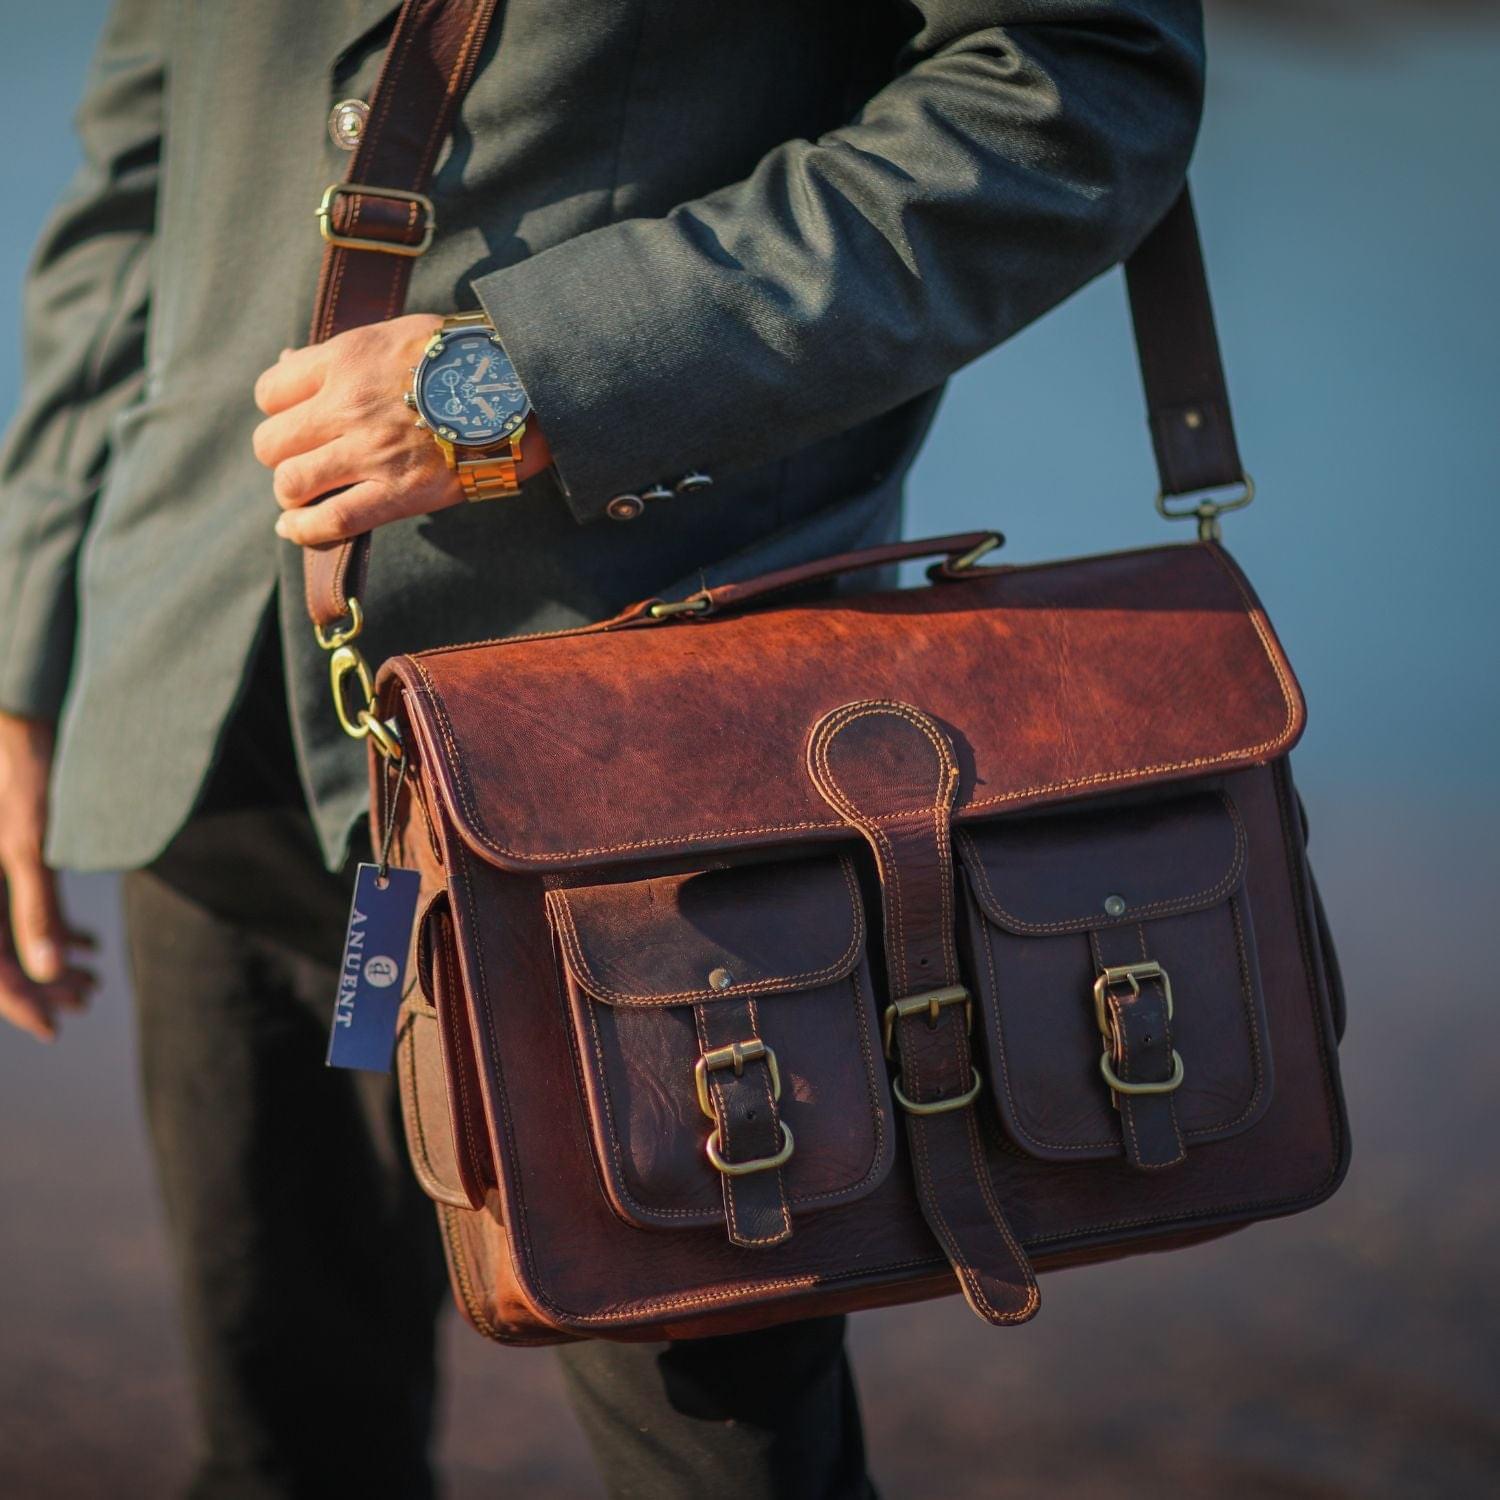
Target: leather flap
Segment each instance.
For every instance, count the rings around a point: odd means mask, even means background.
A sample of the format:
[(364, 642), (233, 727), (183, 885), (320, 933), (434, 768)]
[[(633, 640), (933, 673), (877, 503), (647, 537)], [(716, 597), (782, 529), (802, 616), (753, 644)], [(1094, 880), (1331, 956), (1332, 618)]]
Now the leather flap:
[(1003, 820), (959, 834), (959, 853), (972, 878), (976, 899), (989, 920), (1014, 934), (1035, 936), (1104, 929), (1201, 909), (1221, 902), (1242, 883), (1246, 842), (1240, 815), (1221, 793), (1196, 793), (1184, 797), (1112, 808), (1104, 817), (1094, 812)]
[(1286, 660), (1246, 581), (1217, 544), (1185, 544), (1025, 568), (981, 569), (932, 586), (654, 622), (639, 614), (623, 626), (456, 647), (392, 659), (383, 670), (384, 712), (394, 711), (396, 683), (429, 775), (465, 842), (481, 857), (512, 870), (563, 869), (850, 838), (845, 822), (823, 801), (803, 770), (810, 727), (837, 705), (863, 699), (899, 700), (932, 717), (952, 744), (959, 771), (953, 818), (959, 826), (1006, 812), (1262, 764), (1287, 752), (1301, 732), (1304, 707)]
[(863, 916), (855, 874), (848, 858), (745, 866), (547, 892), (566, 964), (580, 986), (596, 999), (617, 1005), (682, 1005), (728, 998), (812, 990), (849, 975), (858, 963), (864, 940)]

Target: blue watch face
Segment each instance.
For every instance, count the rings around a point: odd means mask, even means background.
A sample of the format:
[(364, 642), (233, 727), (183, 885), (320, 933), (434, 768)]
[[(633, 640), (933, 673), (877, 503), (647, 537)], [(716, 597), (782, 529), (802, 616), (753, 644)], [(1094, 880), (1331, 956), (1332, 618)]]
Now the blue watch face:
[(477, 328), (447, 333), (439, 350), (424, 358), (417, 372), (415, 393), (417, 409), (433, 430), (462, 445), (481, 445), (507, 438), (523, 424), (529, 412), (529, 400), (510, 361), (488, 329)]

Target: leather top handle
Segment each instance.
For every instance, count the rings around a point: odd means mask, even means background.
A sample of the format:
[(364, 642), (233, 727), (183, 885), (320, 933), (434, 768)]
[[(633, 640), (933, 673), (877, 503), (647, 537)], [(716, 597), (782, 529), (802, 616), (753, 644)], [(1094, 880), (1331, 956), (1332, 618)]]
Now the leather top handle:
[(708, 615), (762, 601), (767, 596), (806, 584), (872, 568), (939, 556), (945, 560), (934, 566), (930, 575), (935, 579), (958, 579), (981, 558), (1004, 543), (999, 532), (972, 532), (884, 544), (822, 558), (741, 581), (704, 589), (680, 601), (650, 601), (626, 611), (621, 619), (632, 619), (642, 612), (657, 620), (680, 615)]
[[(371, 101), (371, 114), (343, 185), (325, 198), (324, 230), (330, 241), (322, 265), (310, 341), (319, 342), (352, 327), (394, 317), (402, 311), (413, 257), (435, 229), (426, 193), (436, 158), (470, 82), (497, 0), (404, 0)], [(1207, 527), (1219, 510), (1246, 503), (1251, 492), (1238, 453), (1200, 243), (1187, 188), (1125, 263), (1126, 278), (1161, 490), (1157, 506), (1166, 514), (1197, 514)], [(351, 604), (362, 588), (370, 541), (367, 535), (303, 550), (307, 607), (321, 638), (351, 639), (359, 624)], [(1169, 511), (1165, 499), (1243, 483), (1246, 492), (1237, 500)]]

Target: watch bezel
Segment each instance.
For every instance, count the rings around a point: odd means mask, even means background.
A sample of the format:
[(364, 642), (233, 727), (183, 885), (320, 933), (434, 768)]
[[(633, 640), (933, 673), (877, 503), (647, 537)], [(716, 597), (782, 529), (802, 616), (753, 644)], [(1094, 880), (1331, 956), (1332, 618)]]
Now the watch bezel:
[(438, 440), (462, 451), (480, 453), (510, 443), (522, 430), (533, 414), (529, 393), (521, 386), (526, 403), (518, 415), (508, 420), (499, 434), (477, 439), (465, 439), (458, 431), (428, 409), (424, 396), (425, 378), (433, 363), (441, 357), (450, 343), (483, 337), (497, 349), (519, 381), (519, 376), (494, 328), (482, 323), (468, 326), (438, 330), (429, 341), (412, 375), (412, 406), (418, 416)]

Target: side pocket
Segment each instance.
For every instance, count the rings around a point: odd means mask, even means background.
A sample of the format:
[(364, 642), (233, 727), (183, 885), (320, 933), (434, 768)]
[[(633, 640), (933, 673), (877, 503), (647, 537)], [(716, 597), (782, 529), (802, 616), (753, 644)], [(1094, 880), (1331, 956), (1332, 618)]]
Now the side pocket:
[(419, 992), (404, 1003), (398, 1028), (396, 1061), (409, 1153), (421, 1187), (436, 1201), (464, 1208), (483, 1208), (491, 1175), (477, 1067), (468, 1034), (452, 920), (445, 891), (432, 898), (421, 919), (417, 947)]

